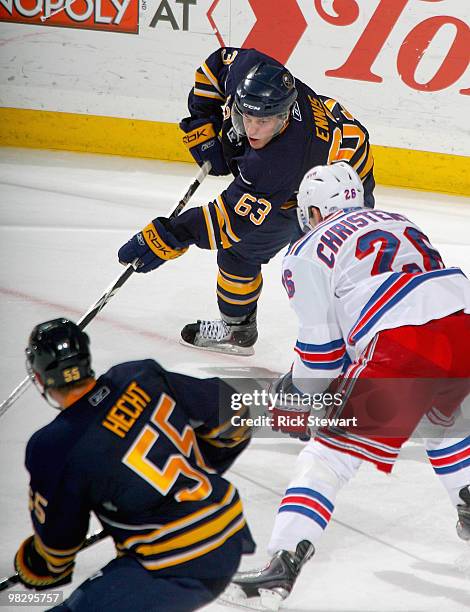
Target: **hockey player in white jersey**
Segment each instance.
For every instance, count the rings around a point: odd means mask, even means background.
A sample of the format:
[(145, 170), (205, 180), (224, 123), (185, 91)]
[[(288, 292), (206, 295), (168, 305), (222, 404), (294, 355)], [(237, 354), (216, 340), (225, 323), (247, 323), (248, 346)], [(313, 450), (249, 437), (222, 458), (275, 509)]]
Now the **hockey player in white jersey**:
[[(304, 393), (340, 393), (341, 402), (328, 411), (329, 426), (318, 429), (299, 455), (293, 477), (280, 504), (268, 550), (274, 556), (264, 569), (236, 574), (225, 597), (256, 609), (277, 609), (290, 592), (303, 564), (312, 556), (334, 510), (338, 490), (352, 478), (364, 460), (373, 463), (380, 470), (389, 474), (403, 444), (419, 426), (427, 425), (423, 440), (431, 463), (458, 513), (457, 532), (463, 539), (470, 539), (470, 418), (461, 415), (470, 398), (470, 283), (460, 268), (445, 268), (442, 258), (419, 227), (400, 214), (363, 208), (363, 189), (358, 176), (346, 162), (340, 162), (331, 166), (318, 166), (308, 171), (301, 184), (298, 199), (298, 220), (306, 235), (291, 246), (283, 262), (283, 283), (300, 324), (292, 370), (279, 381), (277, 390), (292, 390), (292, 386)], [(299, 435), (308, 433), (308, 409), (307, 405), (276, 405), (273, 409), (275, 428)], [(334, 417), (348, 418), (356, 425), (340, 429), (334, 425)]]

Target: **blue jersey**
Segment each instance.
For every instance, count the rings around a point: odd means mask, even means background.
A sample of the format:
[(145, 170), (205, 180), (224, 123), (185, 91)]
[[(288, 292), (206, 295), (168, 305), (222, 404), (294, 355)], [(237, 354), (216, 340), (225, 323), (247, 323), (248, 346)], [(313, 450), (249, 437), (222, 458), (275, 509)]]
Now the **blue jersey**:
[(36, 547), (55, 573), (72, 562), (86, 535), (91, 511), (95, 513), (105, 529), (114, 539), (118, 553), (135, 556), (146, 569), (166, 575), (206, 578), (222, 577), (230, 565), (227, 550), (252, 552), (254, 548), (237, 490), (221, 476), (249, 441), (250, 430), (232, 426), (230, 419), (232, 388), (219, 379), (202, 380), (168, 372), (151, 359), (117, 365), (99, 378), (92, 390), (32, 436), (27, 446), (26, 465), (31, 477), (31, 514), (34, 526)]
[[(291, 218), (285, 212), (296, 206), (296, 195), (302, 178), (311, 167), (341, 160), (349, 161), (364, 182), (372, 175), (373, 161), (367, 130), (336, 100), (316, 93), (299, 80), (295, 80), (298, 96), (290, 114), (287, 126), (262, 149), (252, 149), (245, 137), (238, 137), (232, 124), (231, 111), (237, 86), (249, 70), (261, 60), (279, 63), (254, 49), (225, 48), (217, 49), (197, 70), (194, 85), (190, 93), (188, 104), (192, 119), (206, 119), (214, 124), (216, 131), (220, 130), (225, 157), (235, 179), (216, 199), (205, 206), (191, 209), (171, 221), (171, 227), (176, 237), (187, 244), (196, 243), (200, 248), (225, 249), (237, 245), (258, 229), (268, 226), (278, 227), (283, 218)], [(365, 197), (373, 188), (373, 181), (366, 181)]]

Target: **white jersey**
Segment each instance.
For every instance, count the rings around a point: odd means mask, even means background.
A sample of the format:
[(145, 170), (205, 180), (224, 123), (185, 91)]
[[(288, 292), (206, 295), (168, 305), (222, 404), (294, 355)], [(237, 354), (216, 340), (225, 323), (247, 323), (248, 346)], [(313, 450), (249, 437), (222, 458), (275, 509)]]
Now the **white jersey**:
[(408, 325), (419, 325), (461, 310), (470, 313), (470, 282), (459, 268), (445, 268), (438, 252), (419, 228), (402, 215), (385, 211), (360, 208), (348, 208), (334, 213), (313, 230), (291, 246), (283, 261), (283, 283), (299, 320), (299, 328), (293, 372), (294, 383), (303, 391), (311, 393), (323, 391), (331, 380), (338, 376), (345, 367), (359, 356), (378, 331)]

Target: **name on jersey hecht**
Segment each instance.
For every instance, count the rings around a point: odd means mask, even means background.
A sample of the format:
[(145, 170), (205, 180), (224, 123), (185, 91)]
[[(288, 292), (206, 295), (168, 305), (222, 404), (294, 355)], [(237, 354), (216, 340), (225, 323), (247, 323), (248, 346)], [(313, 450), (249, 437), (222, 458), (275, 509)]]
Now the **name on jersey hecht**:
[(330, 268), (333, 268), (336, 260), (336, 255), (348, 238), (361, 228), (383, 221), (407, 221), (406, 217), (396, 213), (391, 213), (375, 210), (360, 210), (344, 217), (338, 222), (328, 226), (320, 236), (316, 251), (318, 258)]
[[(79, 3), (74, 0), (33, 0), (33, 2), (26, 0), (0, 0), (0, 3), (11, 16), (16, 11), (22, 18), (30, 18), (41, 16), (44, 21), (56, 15), (57, 13), (62, 12), (74, 22), (83, 22), (93, 17), (95, 24), (108, 24), (119, 25), (121, 22), (131, 1), (132, 0), (109, 0), (109, 3), (102, 0), (81, 0)], [(115, 14), (109, 14), (111, 10)]]

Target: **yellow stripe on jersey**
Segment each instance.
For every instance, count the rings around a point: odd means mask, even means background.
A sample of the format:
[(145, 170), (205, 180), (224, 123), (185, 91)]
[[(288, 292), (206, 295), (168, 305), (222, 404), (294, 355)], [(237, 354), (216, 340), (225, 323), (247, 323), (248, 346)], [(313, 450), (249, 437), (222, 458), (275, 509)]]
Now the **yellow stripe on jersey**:
[(364, 152), (356, 163), (352, 164), (353, 167), (358, 173), (359, 174), (358, 170), (370, 151), (370, 148), (366, 145), (364, 148)]
[(171, 556), (155, 562), (149, 561), (141, 561), (142, 565), (149, 570), (156, 570), (180, 564), (192, 560), (208, 553), (223, 545), (227, 540), (240, 530), (245, 527), (246, 522), (243, 516), (229, 530), (219, 536), (219, 538), (212, 540), (209, 544), (198, 547), (188, 552)]
[(288, 210), (298, 206), (296, 198), (295, 200), (290, 200), (281, 205), (281, 210)]
[[(238, 427), (240, 434), (230, 440), (207, 439), (206, 442), (212, 446), (219, 448), (232, 448), (249, 439), (250, 435), (251, 430), (251, 426), (245, 425)], [(205, 436), (200, 436), (203, 438)], [(245, 435), (248, 433), (249, 435)]]
[(214, 230), (208, 205), (202, 207), (203, 212), (210, 248), (211, 249), (216, 249), (217, 247), (214, 234)]
[(208, 66), (206, 62), (204, 62), (200, 68), (204, 73), (209, 80), (210, 82), (221, 95), (223, 95), (223, 92), (219, 85), (217, 78), (214, 75)]
[[(201, 439), (207, 440), (218, 437), (221, 433), (229, 430), (233, 427), (231, 419), (227, 421), (212, 429), (204, 434), (198, 434), (198, 437), (203, 438)], [(246, 413), (247, 409), (245, 408), (242, 414)]]
[(202, 521), (209, 516), (227, 506), (232, 502), (236, 492), (234, 487), (231, 483), (228, 489), (221, 501), (210, 505), (202, 509), (188, 515), (180, 519), (171, 522), (162, 527), (155, 530), (148, 534), (143, 535), (141, 534), (127, 538), (123, 543), (117, 545), (119, 549), (128, 549), (137, 544), (150, 543), (170, 533), (184, 528), (197, 522)]
[(337, 119), (335, 117), (332, 112), (334, 108), (334, 107), (337, 103), (337, 101), (333, 99), (329, 99), (325, 101), (321, 100), (320, 100), (327, 116), (334, 122), (337, 123)]
[(214, 92), (210, 92), (203, 90), (194, 87), (193, 90), (196, 95), (213, 99), (224, 101), (224, 97), (219, 94)]
[[(231, 448), (248, 439), (251, 434), (251, 426), (247, 425), (241, 425), (237, 427), (233, 425), (231, 419), (227, 421), (209, 431), (204, 434), (198, 434), (198, 438), (202, 439), (207, 443), (219, 448)], [(243, 410), (239, 415), (243, 417), (249, 414), (248, 410), (245, 406)], [(222, 437), (223, 433), (226, 437)]]
[(358, 126), (351, 124), (345, 124), (343, 127), (343, 138), (357, 138), (358, 141), (356, 146), (351, 150), (355, 151), (359, 149), (364, 144), (366, 137), (364, 131)]
[(220, 208), (215, 207), (215, 210), (217, 218), (222, 247), (224, 248), (228, 248), (233, 245), (232, 244), (228, 239), (228, 238), (224, 230), (225, 221), (219, 209)]
[(234, 505), (227, 509), (224, 513), (213, 519), (184, 533), (158, 544), (144, 544), (140, 545), (136, 548), (136, 552), (145, 556), (149, 556), (175, 550), (175, 549), (187, 547), (196, 544), (220, 533), (238, 516), (242, 515), (243, 509), (240, 499)]
[(361, 179), (365, 178), (372, 168), (374, 164), (374, 160), (372, 152), (369, 149), (369, 155), (366, 163), (364, 167), (359, 173), (359, 175)]
[(41, 557), (45, 560), (47, 567), (50, 572), (60, 574), (64, 572), (74, 561), (76, 553), (68, 556), (54, 556), (48, 553), (44, 548), (39, 538), (35, 535), (34, 541), (34, 545), (37, 551)]
[[(27, 583), (36, 587), (50, 587), (73, 572), (73, 566), (72, 564), (63, 571), (59, 572), (53, 568), (50, 568), (47, 562), (48, 569), (53, 573), (46, 575), (40, 575), (33, 571), (25, 559), (25, 549), (30, 541), (30, 536), (21, 545), (15, 558), (15, 565), (19, 575), (28, 582)], [(56, 576), (52, 574), (59, 574)]]
[(46, 546), (37, 533), (35, 533), (35, 542), (39, 542), (44, 551), (48, 553), (53, 556), (61, 557), (65, 556), (74, 555), (81, 549), (83, 545), (84, 540), (77, 546), (72, 548), (66, 549), (57, 549)]
[(195, 74), (195, 82), (204, 84), (211, 85), (211, 81), (207, 78), (208, 77), (198, 70)]
[(225, 207), (222, 197), (219, 194), (215, 202), (216, 207), (220, 210), (225, 221), (225, 225), (228, 235), (233, 242), (239, 242), (240, 240), (234, 232), (233, 232), (230, 221), (230, 218)]
[(245, 283), (238, 282), (230, 280), (224, 278), (224, 277), (219, 270), (217, 280), (217, 284), (222, 288), (230, 292), (240, 295), (246, 295), (258, 289), (262, 282), (262, 275), (260, 274), (252, 281)]

